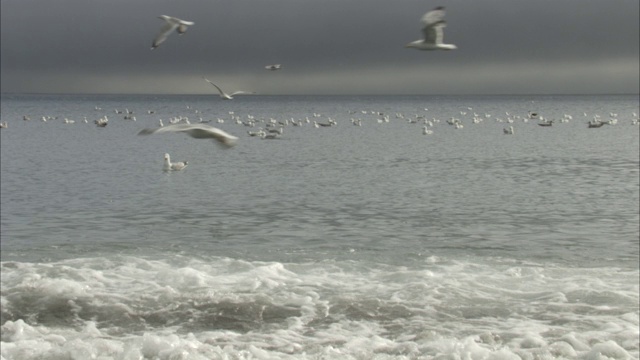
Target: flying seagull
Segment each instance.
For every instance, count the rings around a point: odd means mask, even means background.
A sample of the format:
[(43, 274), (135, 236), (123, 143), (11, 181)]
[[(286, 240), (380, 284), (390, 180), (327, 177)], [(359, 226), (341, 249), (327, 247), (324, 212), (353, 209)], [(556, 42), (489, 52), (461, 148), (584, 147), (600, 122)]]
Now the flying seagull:
[(168, 36), (175, 30), (181, 35), (187, 31), (187, 26), (194, 25), (194, 22), (186, 21), (173, 17), (165, 15), (162, 15), (158, 18), (165, 20), (165, 25), (161, 29), (159, 33), (154, 40), (151, 49), (152, 50), (156, 48), (167, 39)]
[(272, 71), (280, 70), (281, 68), (281, 64), (272, 64), (274, 65), (269, 65), (265, 66), (266, 69)]
[(221, 98), (225, 100), (229, 100), (233, 99), (234, 96), (238, 95), (249, 94), (253, 94), (253, 92), (237, 91), (230, 94), (225, 93), (221, 88), (211, 81), (203, 77), (203, 79), (212, 85), (217, 89), (219, 93)]
[(146, 128), (141, 130), (137, 135), (146, 135), (175, 132), (182, 132), (196, 139), (211, 139), (228, 148), (234, 146), (238, 138), (220, 129), (204, 124), (187, 124), (182, 123), (156, 128)]
[(456, 45), (443, 43), (443, 29), (446, 25), (446, 22), (444, 21), (445, 11), (443, 6), (439, 6), (433, 10), (428, 12), (422, 17), (421, 22), (425, 25), (422, 31), (424, 35), (424, 39), (418, 40), (409, 43), (404, 47), (413, 48), (420, 50), (452, 50), (457, 49)]

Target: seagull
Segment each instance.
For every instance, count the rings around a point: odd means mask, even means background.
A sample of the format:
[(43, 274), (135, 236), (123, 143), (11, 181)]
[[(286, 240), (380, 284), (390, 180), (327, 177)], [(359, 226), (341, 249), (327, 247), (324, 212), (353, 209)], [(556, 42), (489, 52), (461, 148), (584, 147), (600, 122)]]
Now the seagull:
[(203, 79), (212, 85), (217, 89), (219, 93), (221, 98), (225, 100), (229, 100), (233, 99), (234, 96), (238, 95), (249, 94), (253, 94), (253, 92), (237, 91), (230, 94), (225, 93), (222, 89), (211, 81), (203, 77)]
[(443, 29), (446, 25), (446, 22), (444, 21), (445, 11), (443, 6), (439, 6), (433, 10), (428, 12), (422, 17), (421, 22), (425, 24), (422, 30), (425, 39), (417, 40), (409, 43), (404, 47), (413, 48), (420, 50), (452, 50), (457, 49), (456, 45), (443, 43)]
[(170, 159), (170, 155), (166, 152), (164, 155), (164, 163), (163, 170), (166, 171), (178, 171), (182, 170), (188, 165), (188, 161), (171, 163)]
[(261, 128), (260, 127), (258, 131), (249, 131), (247, 132), (249, 136), (256, 137), (256, 136), (261, 137), (265, 136), (266, 134), (266, 132)]
[(196, 123), (198, 124), (187, 124), (181, 123), (152, 129), (148, 128), (142, 129), (137, 135), (147, 135), (174, 132), (183, 132), (192, 137), (198, 139), (211, 139), (228, 148), (234, 146), (238, 138), (220, 129), (204, 124)]
[(168, 36), (175, 30), (181, 35), (187, 31), (187, 26), (194, 25), (194, 22), (186, 21), (174, 17), (163, 15), (158, 17), (166, 22), (161, 29), (159, 33), (154, 40), (152, 44), (151, 50), (156, 48), (167, 39)]
[(266, 69), (272, 71), (280, 70), (281, 68), (281, 64), (272, 64), (274, 65), (269, 65), (265, 66)]
[(99, 127), (106, 127), (108, 123), (108, 118), (105, 116), (97, 120), (94, 120), (94, 123)]

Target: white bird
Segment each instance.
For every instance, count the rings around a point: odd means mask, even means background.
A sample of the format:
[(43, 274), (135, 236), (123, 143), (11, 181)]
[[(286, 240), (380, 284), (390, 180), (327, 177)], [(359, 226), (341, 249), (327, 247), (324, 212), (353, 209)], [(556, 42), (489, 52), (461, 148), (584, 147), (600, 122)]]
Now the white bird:
[(421, 22), (425, 25), (422, 30), (425, 39), (417, 40), (409, 43), (404, 47), (413, 48), (420, 50), (452, 50), (457, 49), (456, 45), (443, 43), (443, 29), (446, 25), (446, 22), (444, 21), (445, 11), (443, 6), (439, 6), (433, 10), (428, 12), (422, 17)]
[(94, 123), (99, 127), (106, 127), (108, 123), (108, 118), (105, 116), (97, 120), (94, 120)]
[(175, 30), (181, 35), (187, 31), (187, 26), (194, 25), (194, 22), (186, 21), (170, 16), (162, 15), (158, 18), (165, 20), (165, 25), (161, 29), (159, 33), (154, 40), (152, 44), (151, 50), (156, 48), (167, 39), (168, 36)]
[(503, 128), (503, 133), (506, 134), (512, 134), (510, 135), (514, 134), (514, 130), (513, 126), (509, 126), (508, 128)]
[(221, 88), (209, 80), (203, 77), (203, 79), (212, 85), (217, 89), (219, 93), (221, 98), (225, 100), (229, 100), (233, 99), (233, 96), (247, 94), (253, 94), (253, 92), (239, 91), (234, 92), (230, 94), (225, 93)]
[(261, 128), (260, 127), (258, 131), (249, 131), (247, 132), (249, 136), (256, 137), (254, 136), (262, 137), (266, 135), (266, 132)]
[(182, 162), (178, 162), (172, 163), (170, 160), (170, 156), (168, 153), (164, 153), (164, 163), (163, 170), (166, 171), (178, 171), (182, 170), (188, 165), (187, 161)]
[(152, 129), (148, 128), (142, 129), (137, 135), (147, 135), (174, 132), (182, 132), (196, 139), (211, 139), (226, 147), (231, 147), (235, 145), (238, 138), (220, 129), (204, 124), (196, 123), (198, 124), (183, 124), (181, 123)]
[(266, 133), (260, 137), (263, 139), (279, 139), (281, 136), (281, 134), (275, 133)]
[(329, 127), (333, 125), (330, 123), (319, 123), (316, 121), (314, 121), (314, 125), (316, 128), (321, 127)]
[(266, 69), (272, 71), (280, 70), (281, 68), (281, 64), (272, 64), (274, 65), (269, 65), (265, 66)]
[(5, 122), (0, 123), (0, 128), (8, 128), (8, 124), (7, 121), (3, 121)]

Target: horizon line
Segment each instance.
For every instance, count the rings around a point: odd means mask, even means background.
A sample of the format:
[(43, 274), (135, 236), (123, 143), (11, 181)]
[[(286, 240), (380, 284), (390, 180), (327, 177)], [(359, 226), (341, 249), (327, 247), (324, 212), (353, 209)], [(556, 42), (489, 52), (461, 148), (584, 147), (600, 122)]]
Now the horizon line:
[[(389, 96), (610, 96), (614, 95), (627, 96), (640, 96), (640, 93), (629, 93), (625, 92), (615, 93), (608, 93), (512, 93), (508, 94), (502, 93), (468, 93), (456, 94), (452, 93), (434, 94), (415, 93), (393, 94), (369, 94), (365, 93), (343, 94), (316, 93), (300, 94), (249, 94), (243, 95), (243, 97), (296, 96)], [(52, 95), (75, 96), (210, 96), (216, 98), (220, 97), (216, 94), (206, 93), (110, 93), (100, 93), (88, 92), (84, 93), (50, 92), (0, 92), (0, 96), (25, 95)]]

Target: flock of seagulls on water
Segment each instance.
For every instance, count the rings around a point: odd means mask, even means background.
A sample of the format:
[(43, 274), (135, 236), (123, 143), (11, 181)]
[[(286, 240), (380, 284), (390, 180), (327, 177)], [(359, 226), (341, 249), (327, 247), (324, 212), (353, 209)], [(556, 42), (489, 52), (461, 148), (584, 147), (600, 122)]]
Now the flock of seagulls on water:
[[(188, 115), (195, 114), (197, 120), (184, 115), (168, 118), (166, 124), (159, 118), (157, 127), (140, 129), (137, 134), (141, 136), (163, 134), (183, 133), (195, 139), (207, 139), (225, 149), (234, 147), (238, 142), (239, 138), (222, 129), (210, 125), (210, 123), (226, 124), (231, 123), (246, 128), (246, 136), (268, 140), (283, 138), (287, 127), (331, 128), (338, 126), (338, 120), (331, 116), (315, 113), (299, 118), (277, 119), (270, 117), (259, 117), (249, 114), (244, 117), (239, 116), (233, 111), (229, 111), (229, 116), (205, 119), (200, 111), (187, 106)], [(392, 116), (381, 111), (353, 110), (338, 117), (340, 122), (359, 127), (393, 122), (399, 122), (422, 125), (422, 135), (433, 135), (439, 123), (448, 125), (457, 130), (464, 129), (466, 125), (470, 126), (490, 122), (503, 124), (502, 133), (507, 136), (516, 134), (515, 128), (517, 123), (533, 123), (543, 127), (550, 127), (557, 123), (569, 123), (575, 118), (568, 113), (554, 119), (549, 119), (532, 110), (525, 114), (517, 114), (506, 112), (502, 115), (475, 112), (470, 106), (445, 119), (428, 116), (429, 108), (408, 116), (398, 111)], [(639, 125), (638, 112), (632, 112), (631, 116), (621, 116), (611, 111), (607, 118), (596, 114), (589, 115), (583, 112), (582, 117), (588, 128), (599, 128), (605, 126), (616, 126), (619, 122), (619, 118), (623, 121), (630, 119), (630, 125)], [(163, 171), (180, 171), (187, 167), (188, 161), (171, 162), (170, 155), (165, 153)], [(86, 115), (81, 121), (51, 116), (42, 116), (41, 121), (47, 123), (56, 122), (68, 125), (79, 123), (90, 123)], [(122, 118), (117, 122), (136, 122), (134, 112), (128, 109), (122, 110), (114, 109), (115, 114)], [(107, 115), (102, 115), (92, 122), (99, 128), (105, 128), (110, 123)], [(145, 121), (158, 115), (152, 110), (147, 110)], [(0, 123), (0, 128), (4, 129), (8, 128), (7, 120)], [(25, 121), (31, 121), (31, 116), (25, 115), (21, 118)], [(102, 108), (96, 106), (94, 110), (103, 112)]]

